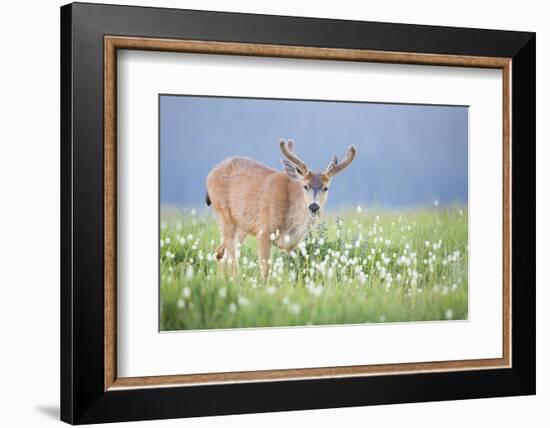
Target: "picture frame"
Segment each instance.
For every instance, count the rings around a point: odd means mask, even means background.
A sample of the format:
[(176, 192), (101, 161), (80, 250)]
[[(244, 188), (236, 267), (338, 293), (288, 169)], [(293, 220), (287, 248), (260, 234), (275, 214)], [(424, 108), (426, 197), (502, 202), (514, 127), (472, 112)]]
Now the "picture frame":
[[(61, 7), (61, 420), (75, 424), (231, 414), (535, 394), (535, 33), (213, 12), (74, 3)], [(118, 50), (128, 50), (400, 64), (502, 69), (502, 94), (503, 158), (493, 160), (503, 168), (503, 254), (502, 358), (492, 359), (433, 361), (393, 364), (363, 365), (134, 377), (117, 377), (117, 148), (117, 55)]]

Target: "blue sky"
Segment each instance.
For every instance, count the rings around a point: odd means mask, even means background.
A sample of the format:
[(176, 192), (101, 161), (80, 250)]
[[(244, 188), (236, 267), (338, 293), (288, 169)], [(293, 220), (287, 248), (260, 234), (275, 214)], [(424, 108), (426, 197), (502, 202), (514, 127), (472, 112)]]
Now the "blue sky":
[(333, 179), (327, 209), (359, 205), (395, 209), (431, 205), (437, 199), (441, 205), (453, 203), (467, 203), (468, 191), (468, 108), (463, 106), (439, 106), (262, 99), (160, 95), (160, 194), (161, 204), (199, 207), (204, 205), (205, 181), (208, 172), (218, 163), (229, 156), (242, 155), (259, 161), (276, 169), (281, 169), (278, 139), (291, 137), (295, 143), (295, 151), (314, 170), (325, 169), (333, 153), (341, 159), (350, 143), (358, 148), (357, 158), (351, 166)]

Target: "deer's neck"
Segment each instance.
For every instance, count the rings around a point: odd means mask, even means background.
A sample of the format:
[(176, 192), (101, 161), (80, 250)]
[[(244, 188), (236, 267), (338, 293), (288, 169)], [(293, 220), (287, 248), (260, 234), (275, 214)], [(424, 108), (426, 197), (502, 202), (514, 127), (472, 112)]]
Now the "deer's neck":
[(278, 238), (276, 243), (278, 247), (289, 250), (295, 247), (305, 236), (314, 224), (315, 219), (310, 216), (309, 212), (300, 184), (293, 182), (289, 182), (289, 203), (284, 229)]

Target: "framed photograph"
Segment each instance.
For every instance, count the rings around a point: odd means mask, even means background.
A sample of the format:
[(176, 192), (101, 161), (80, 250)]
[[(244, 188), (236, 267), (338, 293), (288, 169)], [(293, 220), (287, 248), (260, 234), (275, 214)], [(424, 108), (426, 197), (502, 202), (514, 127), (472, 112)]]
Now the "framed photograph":
[(535, 37), (533, 33), (75, 3), (61, 7), (61, 275), (61, 420), (75, 424), (535, 394)]

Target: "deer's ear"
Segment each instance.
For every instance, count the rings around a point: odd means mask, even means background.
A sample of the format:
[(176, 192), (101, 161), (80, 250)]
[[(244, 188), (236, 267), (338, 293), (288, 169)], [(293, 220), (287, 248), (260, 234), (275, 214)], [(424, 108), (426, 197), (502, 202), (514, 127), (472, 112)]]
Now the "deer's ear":
[(300, 180), (302, 177), (302, 172), (297, 168), (295, 164), (285, 159), (281, 159), (281, 162), (288, 176), (293, 180)]

